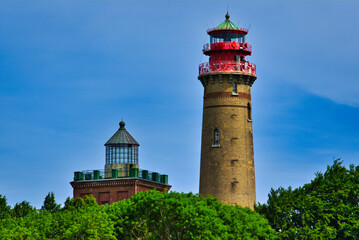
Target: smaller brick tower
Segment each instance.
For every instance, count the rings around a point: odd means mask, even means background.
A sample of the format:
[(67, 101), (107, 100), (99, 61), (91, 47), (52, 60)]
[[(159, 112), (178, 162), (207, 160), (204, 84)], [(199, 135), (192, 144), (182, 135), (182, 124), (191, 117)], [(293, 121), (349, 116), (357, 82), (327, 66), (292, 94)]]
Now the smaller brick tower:
[(139, 169), (138, 152), (139, 145), (135, 139), (129, 134), (125, 128), (125, 123), (121, 121), (119, 130), (105, 143), (106, 151), (106, 161), (104, 170), (92, 170), (78, 171), (74, 173), (74, 180), (70, 183), (73, 188), (73, 198), (82, 197), (89, 195), (93, 195), (99, 204), (111, 204), (117, 201), (128, 198), (138, 192), (147, 190), (156, 189), (159, 191), (168, 191), (171, 187), (168, 183), (168, 175), (152, 172), (145, 170)]
[(204, 196), (209, 195), (216, 197), (223, 202), (231, 204), (237, 204), (253, 208), (256, 199), (252, 125), (251, 106), (251, 87), (256, 79), (256, 66), (245, 59), (252, 51), (252, 47), (244, 40), (248, 30), (237, 26), (230, 21), (228, 12), (225, 21), (215, 28), (207, 31), (210, 36), (210, 43), (204, 44), (203, 53), (209, 57), (209, 62), (200, 64), (198, 77), (204, 88), (203, 117), (200, 174), (200, 186), (199, 193)]

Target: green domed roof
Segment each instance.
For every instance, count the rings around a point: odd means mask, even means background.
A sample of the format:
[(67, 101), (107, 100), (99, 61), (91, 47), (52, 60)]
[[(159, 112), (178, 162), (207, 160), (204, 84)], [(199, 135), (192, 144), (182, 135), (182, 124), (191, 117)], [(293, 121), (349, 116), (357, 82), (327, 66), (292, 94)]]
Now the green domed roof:
[(121, 121), (119, 125), (120, 125), (120, 127), (116, 133), (105, 143), (105, 147), (106, 145), (119, 144), (126, 144), (135, 145), (139, 146), (139, 143), (129, 134), (125, 128), (125, 122), (123, 121)]
[(243, 29), (239, 27), (233, 23), (229, 20), (230, 16), (228, 12), (227, 11), (226, 17), (225, 15), (226, 19), (226, 20), (218, 26), (212, 30), (241, 30)]

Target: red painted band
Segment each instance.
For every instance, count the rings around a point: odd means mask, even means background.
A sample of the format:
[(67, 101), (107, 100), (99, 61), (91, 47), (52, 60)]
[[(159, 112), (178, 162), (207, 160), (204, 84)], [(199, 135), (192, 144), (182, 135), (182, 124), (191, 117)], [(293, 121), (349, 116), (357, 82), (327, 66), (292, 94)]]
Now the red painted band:
[(247, 108), (247, 106), (237, 105), (214, 105), (212, 106), (207, 106), (203, 108), (205, 109), (209, 108), (222, 107), (236, 107), (243, 108)]
[(207, 98), (219, 98), (223, 97), (228, 98), (234, 97), (235, 98), (244, 98), (249, 100), (251, 99), (251, 95), (246, 93), (243, 93), (239, 92), (238, 95), (235, 95), (231, 92), (211, 92), (213, 93), (208, 93), (204, 96)]

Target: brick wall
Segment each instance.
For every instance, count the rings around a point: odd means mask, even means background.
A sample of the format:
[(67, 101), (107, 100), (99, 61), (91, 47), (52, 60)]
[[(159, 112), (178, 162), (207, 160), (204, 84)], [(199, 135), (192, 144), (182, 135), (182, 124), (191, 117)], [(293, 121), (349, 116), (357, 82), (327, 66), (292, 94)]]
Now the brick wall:
[(79, 197), (83, 198), (87, 195), (92, 194), (96, 199), (99, 204), (111, 204), (114, 202), (121, 200), (126, 199), (132, 196), (136, 193), (141, 191), (145, 191), (153, 189), (157, 189), (159, 191), (169, 191), (171, 187), (170, 185), (161, 184), (141, 179), (133, 178), (128, 178), (126, 179), (110, 179), (91, 181), (80, 181), (76, 182), (74, 181), (70, 183), (73, 188), (73, 197), (75, 198)]
[[(252, 122), (248, 120), (251, 113), (251, 98), (251, 85), (255, 79), (250, 79), (254, 76), (240, 76), (225, 74), (221, 75), (217, 74), (210, 77), (202, 77), (201, 81), (205, 87), (203, 109), (202, 142), (201, 151), (200, 194), (205, 196), (209, 195), (217, 197), (220, 201), (231, 204), (238, 204), (243, 206), (247, 206), (252, 208), (256, 200), (253, 143)], [(220, 141), (219, 147), (214, 145), (214, 130), (219, 129)], [(238, 94), (233, 94), (233, 81), (237, 82), (237, 88)]]

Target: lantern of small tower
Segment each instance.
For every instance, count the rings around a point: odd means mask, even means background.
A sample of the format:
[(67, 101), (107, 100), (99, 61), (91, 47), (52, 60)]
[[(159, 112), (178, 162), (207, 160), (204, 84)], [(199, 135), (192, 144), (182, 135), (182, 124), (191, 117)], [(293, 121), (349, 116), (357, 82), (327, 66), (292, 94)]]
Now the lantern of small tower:
[(125, 122), (121, 121), (119, 124), (119, 128), (117, 132), (105, 143), (106, 151), (105, 177), (110, 178), (113, 174), (117, 174), (118, 177), (129, 176), (129, 172), (131, 168), (139, 169), (138, 154), (139, 143), (129, 134), (125, 128)]

